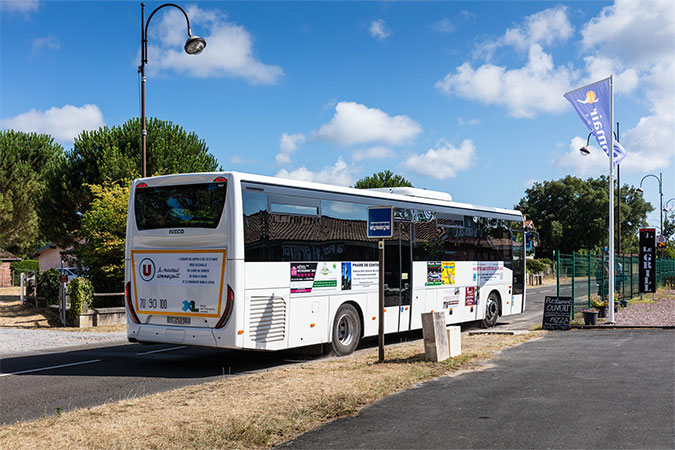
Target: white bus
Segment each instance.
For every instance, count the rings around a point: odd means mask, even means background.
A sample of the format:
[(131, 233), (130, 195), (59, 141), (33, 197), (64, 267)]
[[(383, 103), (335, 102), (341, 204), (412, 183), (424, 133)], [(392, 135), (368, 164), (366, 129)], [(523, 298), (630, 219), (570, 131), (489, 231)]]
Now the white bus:
[(453, 202), (449, 194), (410, 188), (364, 190), (233, 172), (219, 172), (162, 176), (135, 180), (130, 191), (126, 240), (125, 283), (128, 339), (133, 342), (164, 343), (237, 349), (276, 350), (328, 343), (338, 356), (353, 352), (361, 338), (378, 334), (378, 263), (377, 242), (367, 238), (366, 215), (369, 206), (394, 206), (394, 237), (385, 242), (385, 333), (421, 329), (421, 312), (443, 311), (448, 324), (481, 320), (484, 326), (494, 326), (498, 317), (522, 313), (525, 307), (525, 252), (523, 217), (519, 211)]

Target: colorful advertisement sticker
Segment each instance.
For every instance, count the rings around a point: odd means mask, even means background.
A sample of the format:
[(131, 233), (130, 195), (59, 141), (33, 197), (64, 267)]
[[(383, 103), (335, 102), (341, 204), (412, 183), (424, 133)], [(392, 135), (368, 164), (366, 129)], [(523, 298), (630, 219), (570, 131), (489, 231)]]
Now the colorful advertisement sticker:
[(312, 287), (312, 292), (317, 291), (336, 291), (338, 288), (338, 280), (340, 277), (339, 263), (335, 262), (322, 262), (318, 263)]
[(351, 264), (353, 263), (347, 262), (343, 262), (342, 265), (341, 290), (351, 290), (352, 280), (352, 275)]
[(465, 306), (472, 306), (476, 305), (475, 296), (475, 287), (466, 287), (465, 292)]
[(442, 262), (442, 285), (455, 285), (455, 262)]
[(312, 291), (313, 284), (316, 273), (317, 263), (291, 263), (290, 270), (290, 289), (291, 293), (303, 293)]
[(442, 277), (442, 262), (427, 262), (427, 280), (426, 285), (429, 286), (438, 285), (442, 285), (443, 282)]

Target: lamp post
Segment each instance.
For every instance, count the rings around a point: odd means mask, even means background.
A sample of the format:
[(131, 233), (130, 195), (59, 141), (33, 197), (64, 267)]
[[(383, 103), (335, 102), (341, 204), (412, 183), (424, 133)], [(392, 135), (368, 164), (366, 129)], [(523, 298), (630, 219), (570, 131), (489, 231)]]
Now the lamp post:
[(141, 3), (142, 12), (141, 17), (141, 38), (142, 42), (141, 55), (141, 64), (138, 68), (138, 72), (141, 74), (141, 100), (142, 104), (141, 111), (141, 136), (142, 158), (142, 177), (146, 178), (147, 135), (146, 124), (145, 101), (145, 85), (146, 81), (145, 72), (145, 66), (148, 61), (147, 56), (147, 32), (150, 21), (156, 12), (162, 8), (171, 6), (179, 9), (185, 16), (187, 23), (187, 30), (188, 38), (183, 48), (187, 54), (195, 55), (201, 53), (207, 44), (204, 39), (191, 33), (189, 18), (185, 10), (178, 5), (172, 3), (168, 3), (158, 6), (149, 16), (147, 22), (145, 20), (145, 4)]
[[(620, 189), (620, 164), (617, 164), (617, 225), (618, 229), (617, 252), (619, 254), (621, 254), (621, 219), (620, 206), (621, 202)], [(587, 137), (586, 145), (580, 148), (579, 151), (584, 157), (590, 154), (590, 139), (594, 132), (590, 132)], [(616, 124), (616, 133), (613, 134), (616, 139), (619, 143), (619, 121)]]
[(652, 174), (645, 175), (642, 179), (639, 188), (636, 190), (640, 193), (643, 193), (642, 184), (645, 179), (649, 177), (653, 177), (656, 178), (659, 184), (660, 206), (659, 211), (660, 209), (660, 224), (661, 236), (663, 233), (663, 202), (662, 179), (662, 173), (660, 172), (658, 178), (656, 175)]

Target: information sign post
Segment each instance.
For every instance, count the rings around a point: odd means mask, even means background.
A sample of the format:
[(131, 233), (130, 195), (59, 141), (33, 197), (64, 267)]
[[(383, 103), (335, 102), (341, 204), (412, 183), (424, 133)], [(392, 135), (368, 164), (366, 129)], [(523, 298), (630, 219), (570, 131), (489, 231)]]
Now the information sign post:
[(367, 234), (368, 238), (378, 239), (379, 280), (378, 344), (379, 350), (379, 361), (384, 363), (384, 276), (385, 272), (384, 267), (385, 262), (384, 253), (384, 239), (393, 237), (393, 206), (379, 207), (369, 207), (367, 213)]

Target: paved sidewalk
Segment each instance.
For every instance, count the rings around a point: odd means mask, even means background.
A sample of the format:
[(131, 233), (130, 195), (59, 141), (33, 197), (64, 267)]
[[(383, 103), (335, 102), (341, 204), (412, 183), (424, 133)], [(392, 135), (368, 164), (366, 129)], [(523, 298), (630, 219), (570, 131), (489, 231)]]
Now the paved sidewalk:
[(610, 448), (675, 449), (675, 330), (612, 330), (582, 330), (552, 333), (546, 337), (504, 351), (489, 369), (436, 379), (385, 399), (361, 411), (358, 416), (335, 421), (282, 446), (286, 448), (378, 448), (401, 449), (442, 448)]

